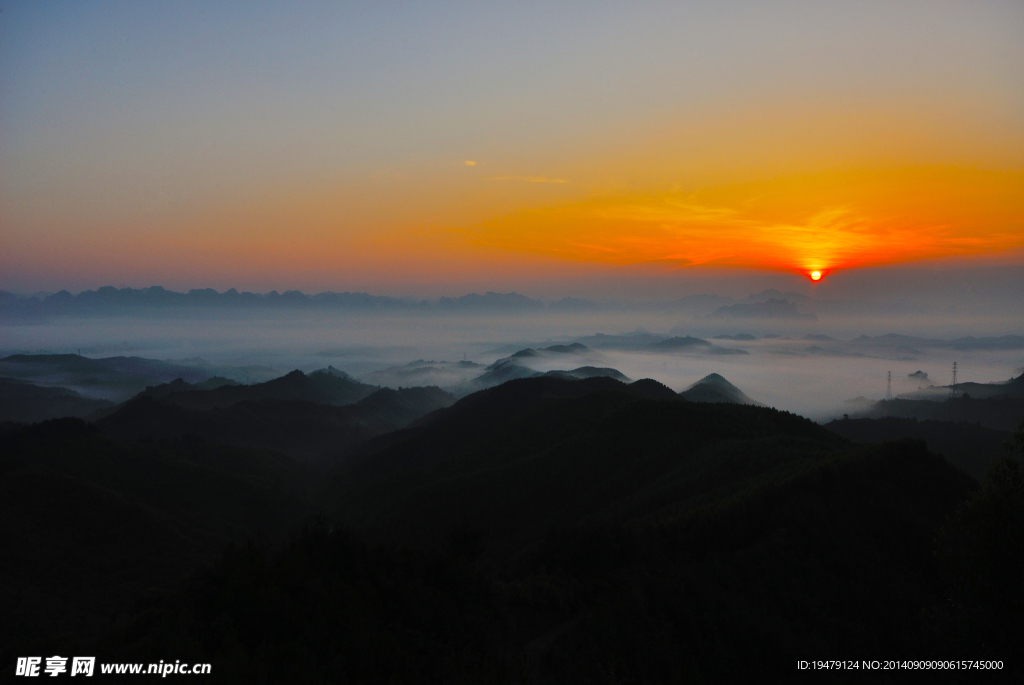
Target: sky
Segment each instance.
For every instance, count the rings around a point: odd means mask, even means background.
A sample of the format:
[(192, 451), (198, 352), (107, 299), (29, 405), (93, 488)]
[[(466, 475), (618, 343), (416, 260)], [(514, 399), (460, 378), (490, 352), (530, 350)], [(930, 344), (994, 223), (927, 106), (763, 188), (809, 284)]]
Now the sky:
[(468, 3), (0, 2), (0, 289), (25, 292), (106, 286), (325, 290), (424, 295), (515, 289), (536, 296), (648, 292), (653, 281), (681, 291), (750, 283), (803, 283), (810, 271), (857, 284), (857, 273), (940, 273), (951, 267), (1004, 272), (1024, 266), (1024, 5), (1018, 2), (623, 2)]

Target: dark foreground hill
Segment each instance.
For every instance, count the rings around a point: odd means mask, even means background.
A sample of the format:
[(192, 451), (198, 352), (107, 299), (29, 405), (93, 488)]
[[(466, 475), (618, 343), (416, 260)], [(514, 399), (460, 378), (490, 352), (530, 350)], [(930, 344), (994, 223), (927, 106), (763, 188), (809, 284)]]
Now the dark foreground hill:
[[(65, 582), (86, 588), (124, 578), (126, 598), (171, 563), (161, 556), (162, 535), (128, 534), (147, 514), (171, 522), (190, 515), (233, 523), (234, 540), (268, 515), (285, 529), (302, 511), (273, 504), (298, 495), (325, 515), (282, 548), (266, 543), (234, 547), (182, 585), (153, 594), (132, 610), (102, 614), (102, 602), (85, 612), (100, 627), (88, 634), (62, 635), (57, 621), (18, 635), (17, 653), (96, 653), (101, 660), (152, 662), (168, 658), (213, 663), (217, 682), (258, 683), (408, 682), (551, 683), (789, 682), (798, 679), (798, 659), (996, 658), (1019, 670), (1021, 631), (1008, 617), (1020, 606), (1018, 528), (1013, 469), (963, 505), (975, 482), (914, 440), (858, 448), (802, 417), (756, 406), (686, 402), (651, 381), (541, 377), (514, 381), (465, 398), (397, 432), (377, 437), (349, 456), (319, 493), (310, 494), (285, 461), (266, 461), (268, 454), (235, 450), (232, 462), (182, 443), (125, 448), (92, 433), (82, 439), (97, 447), (45, 462), (46, 480), (20, 479), (15, 501), (27, 512), (38, 493), (60, 481), (87, 487), (82, 475), (120, 449), (135, 477), (88, 491), (146, 505), (147, 483), (170, 482), (149, 508), (118, 510), (117, 530), (138, 548), (112, 567), (57, 562), (61, 542), (74, 535), (85, 549), (103, 538), (110, 519), (68, 518), (71, 512), (99, 510), (94, 502), (62, 508), (60, 495), (44, 501), (60, 515), (18, 514), (45, 518), (52, 534), (25, 538), (47, 562), (31, 568), (39, 577), (13, 576), (43, 597)], [(217, 470), (219, 487), (207, 488), (211, 475), (181, 477), (162, 466), (153, 478), (143, 477), (155, 456)], [(38, 434), (13, 433), (18, 460), (11, 472), (30, 468), (47, 443)], [(909, 682), (914, 674), (892, 672), (879, 679), (859, 672), (830, 674), (830, 682)], [(927, 682), (971, 682), (957, 674), (929, 672)], [(19, 622), (34, 614), (9, 591)], [(72, 591), (59, 596), (70, 605), (80, 601)]]
[(605, 377), (570, 382), (554, 376), (513, 381), (463, 399), (427, 425), (406, 433), (397, 444), (352, 458), (336, 480), (332, 509), (340, 520), (383, 541), (418, 546), (436, 545), (464, 527), (478, 530), (495, 553), (514, 554), (541, 538), (548, 529), (596, 520), (617, 521), (668, 516), (695, 498), (731, 492), (747, 474), (778, 459), (780, 441), (784, 441), (786, 454), (824, 455), (842, 443), (836, 436), (795, 415), (740, 406), (717, 407), (678, 401), (644, 401), (632, 387)]
[(850, 419), (834, 420), (825, 425), (827, 429), (854, 442), (861, 443), (880, 443), (908, 438), (924, 441), (931, 452), (942, 455), (952, 464), (979, 480), (983, 477), (990, 464), (1005, 456), (1005, 444), (1010, 437), (1010, 431), (992, 429), (976, 424), (961, 422), (927, 420), (919, 421), (914, 418), (887, 417), (875, 419)]
[(217, 446), (188, 444), (124, 445), (102, 436), (95, 428), (77, 419), (61, 419), (11, 431), (0, 437), (0, 545), (0, 652), (6, 673), (15, 656), (86, 644), (149, 591), (169, 591), (202, 563), (212, 562), (231, 541), (280, 539), (309, 510), (308, 478), (294, 462), (278, 454)]

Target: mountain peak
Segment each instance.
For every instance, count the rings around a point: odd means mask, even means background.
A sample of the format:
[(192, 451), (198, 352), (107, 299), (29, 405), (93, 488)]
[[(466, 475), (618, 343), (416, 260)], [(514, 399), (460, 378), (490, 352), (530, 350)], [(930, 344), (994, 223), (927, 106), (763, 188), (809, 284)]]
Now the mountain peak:
[(711, 373), (694, 383), (685, 390), (679, 394), (682, 398), (692, 401), (717, 403), (750, 404), (757, 405), (759, 403), (750, 398), (737, 387), (718, 373)]

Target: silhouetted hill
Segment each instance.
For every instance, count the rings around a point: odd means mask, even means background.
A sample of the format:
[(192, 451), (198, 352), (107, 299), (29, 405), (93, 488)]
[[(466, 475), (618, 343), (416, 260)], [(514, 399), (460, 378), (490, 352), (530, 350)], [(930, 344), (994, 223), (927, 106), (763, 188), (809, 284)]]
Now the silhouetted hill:
[[(486, 368), (484, 373), (451, 388), (455, 393), (462, 395), (498, 385), (514, 379), (528, 378), (543, 375), (555, 375), (567, 379), (579, 379), (600, 376), (612, 377), (624, 381), (630, 380), (615, 369), (606, 367), (584, 366), (569, 370), (553, 370), (542, 372), (530, 366), (531, 363), (540, 364), (554, 360), (558, 363), (565, 363), (565, 357), (579, 357), (589, 360), (601, 360), (602, 356), (581, 343), (573, 343), (566, 345), (556, 345), (538, 349), (528, 348), (521, 349), (508, 356), (497, 360)], [(576, 364), (583, 359), (576, 359)]]
[(134, 357), (115, 357), (92, 359), (73, 354), (58, 355), (13, 355), (0, 359), (0, 375), (27, 381), (44, 386), (58, 386), (74, 390), (87, 397), (116, 401), (123, 401), (152, 386), (171, 382), (179, 378), (188, 383), (201, 383), (215, 376), (236, 376), (236, 379), (265, 378), (268, 370), (261, 367), (215, 367), (197, 359), (195, 365), (177, 363)]
[[(223, 386), (239, 385), (236, 381), (220, 377), (212, 377), (200, 383), (189, 383), (180, 378), (168, 383), (152, 386), (147, 386), (145, 390), (138, 394), (133, 399), (144, 397), (152, 399), (161, 400), (174, 393), (213, 390)], [(90, 421), (96, 421), (114, 413), (124, 404), (114, 405), (108, 403), (108, 406), (83, 416)]]
[(519, 349), (508, 357), (496, 360), (495, 365), (511, 360), (533, 358), (553, 358), (557, 359), (566, 355), (572, 355), (595, 356), (595, 352), (583, 344), (577, 342), (575, 343), (560, 345), (554, 345), (535, 349), (531, 348)]
[(565, 345), (555, 345), (544, 348), (542, 348), (545, 352), (560, 354), (580, 354), (590, 352), (590, 349), (581, 343), (578, 342)]
[(351, 379), (326, 372), (315, 372), (308, 375), (296, 370), (284, 376), (262, 383), (251, 385), (238, 385), (224, 386), (205, 391), (189, 389), (166, 394), (163, 398), (166, 402), (187, 408), (201, 410), (227, 407), (245, 401), (272, 400), (291, 400), (338, 406), (354, 403), (378, 390), (377, 386), (371, 386)]
[(705, 340), (689, 336), (679, 337), (678, 336), (648, 344), (648, 349), (656, 351), (672, 351), (690, 349), (698, 349), (702, 350), (711, 348), (712, 344)]
[(628, 385), (631, 392), (646, 399), (659, 400), (680, 400), (679, 395), (669, 387), (659, 382), (652, 379), (640, 379)]
[(675, 337), (662, 340), (649, 344), (646, 349), (655, 352), (685, 352), (707, 354), (732, 355), (744, 355), (749, 354), (746, 350), (731, 348), (724, 348), (714, 345), (703, 339), (687, 336), (683, 337)]
[(156, 399), (163, 399), (174, 393), (193, 391), (203, 391), (214, 390), (221, 387), (230, 386), (238, 386), (240, 384), (233, 380), (221, 377), (212, 377), (200, 383), (187, 383), (183, 379), (179, 378), (169, 383), (152, 386), (147, 387), (139, 396), (146, 396)]
[(654, 343), (666, 340), (668, 336), (652, 333), (638, 328), (635, 332), (616, 335), (598, 334), (579, 338), (578, 342), (596, 350), (607, 349), (630, 351), (639, 351), (647, 348)]
[(32, 423), (54, 418), (69, 417), (85, 417), (99, 410), (113, 406), (112, 402), (87, 398), (74, 391), (57, 387), (41, 387), (25, 381), (0, 377), (0, 421)]
[(353, 458), (338, 481), (334, 507), (342, 520), (389, 541), (415, 545), (437, 542), (468, 521), (487, 532), (488, 543), (510, 552), (552, 525), (571, 525), (595, 516), (615, 516), (639, 504), (654, 491), (663, 491), (677, 477), (687, 481), (684, 455), (715, 439), (767, 439), (788, 433), (792, 438), (836, 444), (836, 437), (806, 420), (789, 414), (739, 406), (722, 407), (645, 399), (647, 392), (604, 377), (573, 381), (550, 377), (515, 380), (465, 398), (398, 443), (370, 456)]
[(598, 377), (608, 377), (626, 383), (630, 382), (630, 379), (616, 369), (607, 367), (603, 368), (589, 366), (585, 366), (574, 369), (565, 371), (547, 371), (545, 375), (558, 377), (568, 379), (580, 379)]
[(357, 381), (358, 380), (349, 374), (330, 365), (327, 368), (317, 370), (315, 373), (325, 373), (329, 375), (334, 376), (353, 381)]
[(276, 450), (302, 461), (322, 462), (374, 436), (400, 429), (421, 416), (454, 403), (454, 397), (437, 388), (410, 388), (401, 390), (381, 389), (353, 404), (340, 407), (293, 399), (275, 399), (244, 400), (211, 409), (197, 409), (177, 403), (173, 393), (160, 400), (144, 395), (96, 422), (102, 433), (123, 441), (197, 441)]
[(1010, 436), (1010, 432), (990, 429), (979, 425), (960, 422), (927, 420), (921, 421), (911, 418), (888, 417), (876, 419), (853, 419), (833, 420), (824, 427), (854, 442), (861, 443), (880, 443), (910, 438), (924, 441), (931, 452), (943, 455), (951, 463), (980, 481), (990, 463), (1005, 456), (1006, 451), (1004, 446)]
[(716, 372), (706, 376), (692, 385), (686, 390), (679, 393), (680, 397), (693, 402), (726, 403), (754, 405), (759, 405), (759, 403), (751, 399), (737, 387)]
[(592, 361), (603, 360), (604, 356), (581, 343), (572, 343), (567, 345), (553, 345), (536, 349), (527, 347), (495, 361), (481, 374), (464, 382), (449, 387), (456, 395), (465, 395), (517, 379), (545, 376), (552, 376), (567, 380), (602, 377), (611, 378), (627, 383), (631, 380), (624, 374), (616, 369), (589, 365), (572, 369), (559, 369), (542, 372), (529, 365), (550, 368), (553, 362), (564, 366), (568, 360), (577, 363), (585, 360)]

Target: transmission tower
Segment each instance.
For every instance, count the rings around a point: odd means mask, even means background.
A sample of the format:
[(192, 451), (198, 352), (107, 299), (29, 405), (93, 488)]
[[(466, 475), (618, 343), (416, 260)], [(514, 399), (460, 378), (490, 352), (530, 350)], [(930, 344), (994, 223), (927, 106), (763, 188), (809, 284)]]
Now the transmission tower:
[(957, 382), (958, 368), (957, 363), (958, 362), (954, 361), (952, 367), (952, 382), (950, 388), (950, 397), (956, 397), (957, 393)]
[(891, 400), (893, 399), (891, 383), (892, 375), (891, 371), (889, 371), (887, 377), (887, 381), (886, 400)]

